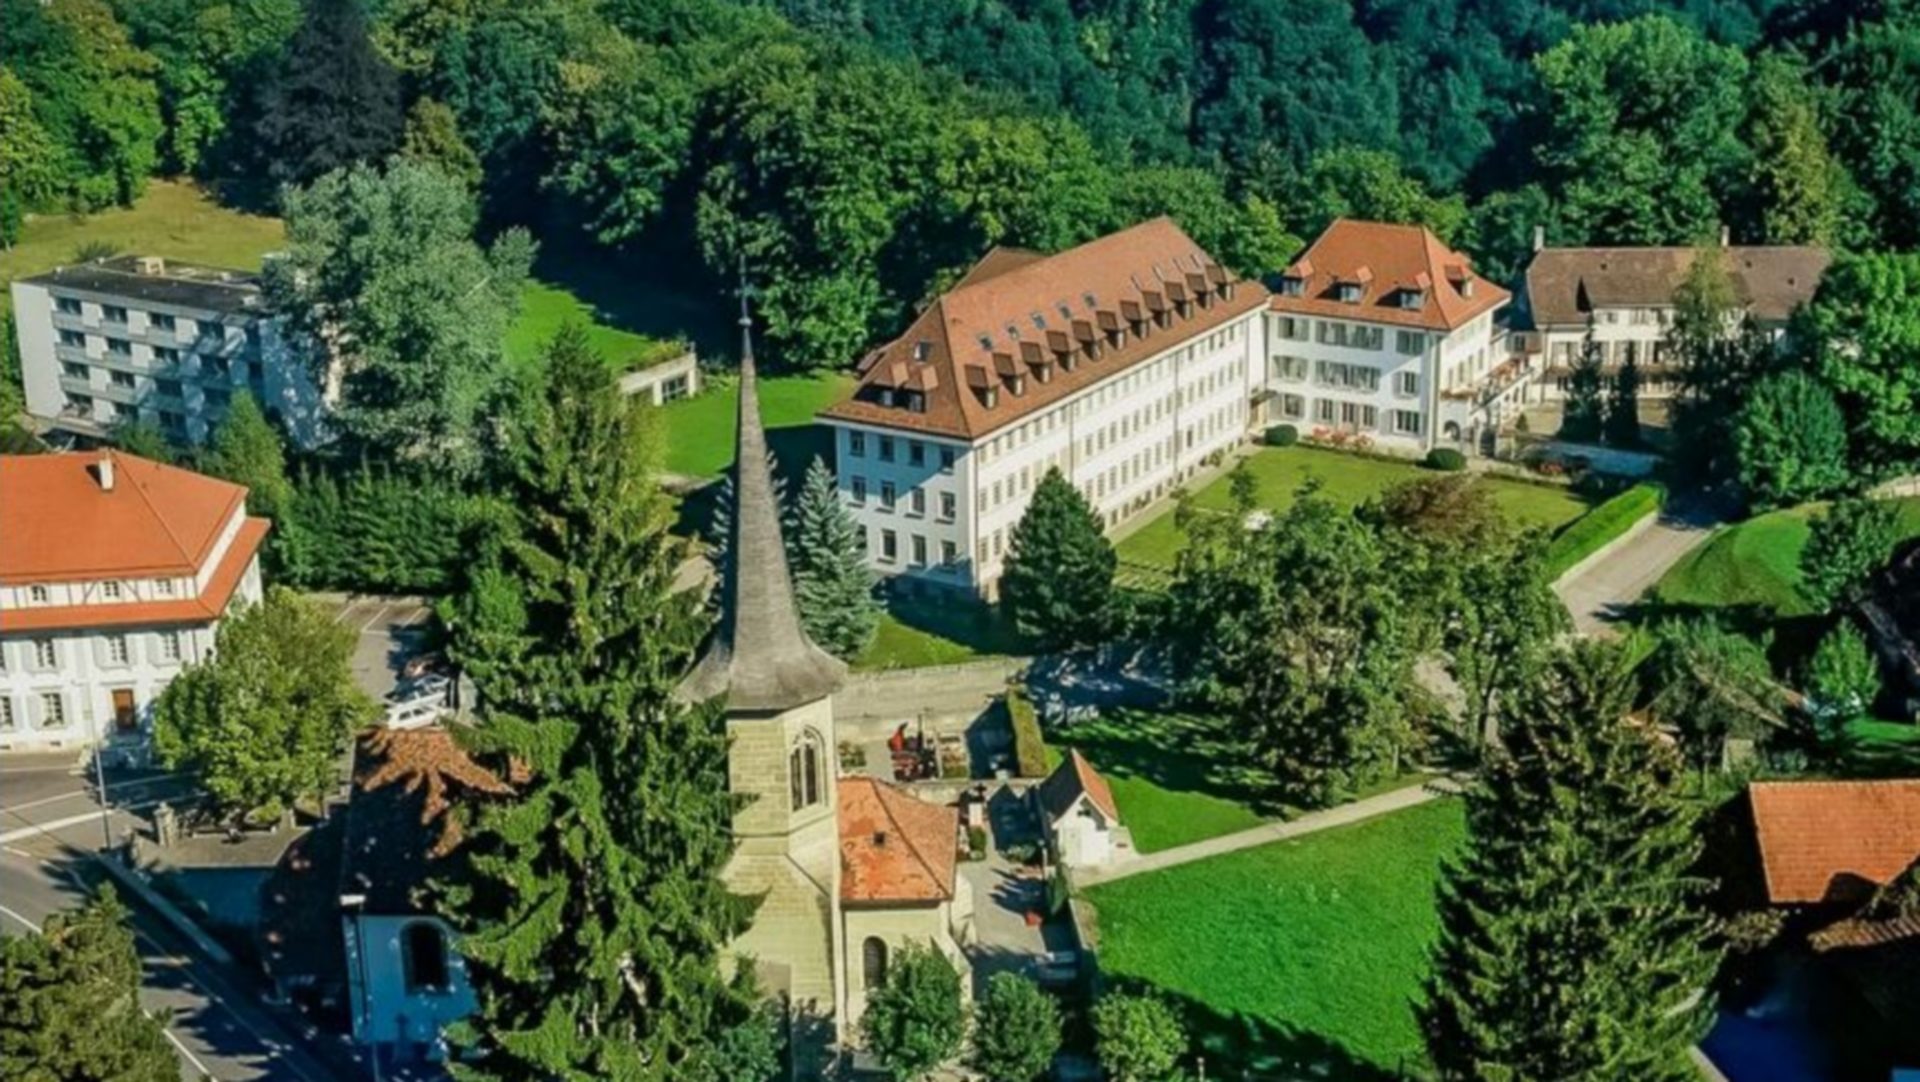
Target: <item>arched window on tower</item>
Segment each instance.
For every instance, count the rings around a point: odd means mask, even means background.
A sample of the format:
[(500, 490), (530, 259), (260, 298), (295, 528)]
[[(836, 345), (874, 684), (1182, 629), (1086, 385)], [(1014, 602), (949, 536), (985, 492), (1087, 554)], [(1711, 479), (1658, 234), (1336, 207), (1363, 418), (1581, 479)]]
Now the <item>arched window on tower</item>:
[(406, 925), (402, 942), (405, 983), (408, 994), (445, 992), (448, 987), (447, 949), (444, 933), (431, 922), (421, 921)]
[(887, 976), (888, 951), (885, 942), (877, 937), (869, 937), (864, 940), (862, 951), (862, 968), (864, 984), (869, 993), (883, 986)]
[(812, 730), (807, 730), (790, 752), (789, 772), (793, 810), (811, 807), (823, 798), (821, 775), (823, 754), (820, 739)]

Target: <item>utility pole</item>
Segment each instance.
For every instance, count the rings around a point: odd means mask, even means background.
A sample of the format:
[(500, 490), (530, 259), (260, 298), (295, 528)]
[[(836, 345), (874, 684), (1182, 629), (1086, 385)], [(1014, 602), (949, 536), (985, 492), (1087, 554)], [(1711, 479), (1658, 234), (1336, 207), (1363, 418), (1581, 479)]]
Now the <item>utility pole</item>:
[(92, 744), (95, 773), (101, 807), (101, 823), (105, 850), (110, 851), (113, 847), (111, 820), (112, 811), (104, 765), (105, 746), (100, 734), (97, 716), (90, 698), (85, 707)]

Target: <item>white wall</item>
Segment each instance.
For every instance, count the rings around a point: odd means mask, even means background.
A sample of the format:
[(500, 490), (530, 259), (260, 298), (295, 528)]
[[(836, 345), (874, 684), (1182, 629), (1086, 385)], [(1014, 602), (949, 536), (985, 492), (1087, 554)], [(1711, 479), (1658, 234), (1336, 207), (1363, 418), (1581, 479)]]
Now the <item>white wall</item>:
[[(472, 1013), (477, 1008), (463, 958), (454, 948), (454, 932), (436, 917), (417, 915), (371, 915), (349, 912), (343, 918), (355, 1040), (365, 1044), (413, 1043), (435, 1047), (446, 1027)], [(413, 924), (426, 924), (440, 929), (445, 947), (448, 982), (445, 991), (409, 991), (403, 944), (405, 930)]]
[(1070, 867), (1086, 867), (1106, 864), (1113, 856), (1112, 825), (1083, 795), (1068, 812), (1055, 821), (1053, 828), (1056, 853), (1060, 862)]
[[(1269, 404), (1268, 423), (1292, 423), (1305, 435), (1322, 428), (1360, 432), (1384, 447), (1412, 451), (1428, 450), (1438, 441), (1438, 396), (1450, 379), (1469, 384), (1498, 363), (1491, 342), (1492, 316), (1488, 313), (1448, 334), (1356, 320), (1336, 320), (1274, 312), (1267, 314), (1267, 373), (1271, 389), (1284, 397)], [(1341, 385), (1337, 372), (1322, 372), (1322, 363), (1348, 366), (1357, 373), (1374, 373), (1374, 385)], [(1340, 328), (1330, 342), (1327, 327)]]

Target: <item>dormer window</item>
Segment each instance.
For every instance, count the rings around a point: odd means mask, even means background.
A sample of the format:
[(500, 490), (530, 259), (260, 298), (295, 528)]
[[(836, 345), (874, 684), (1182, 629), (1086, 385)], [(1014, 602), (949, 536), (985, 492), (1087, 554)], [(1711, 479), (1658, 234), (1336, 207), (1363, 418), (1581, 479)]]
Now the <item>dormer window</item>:
[(997, 388), (990, 386), (982, 389), (982, 399), (984, 407), (990, 409), (994, 408), (997, 404), (997, 400), (998, 392)]
[(1073, 317), (1070, 309), (1067, 303), (1063, 301), (1057, 304), (1056, 309), (1063, 320), (1071, 322)]
[(983, 333), (978, 336), (978, 342), (983, 350), (992, 351), (992, 341), (989, 334)]
[(1044, 363), (1036, 367), (1035, 372), (1035, 377), (1041, 384), (1045, 384), (1049, 382), (1051, 378), (1053, 369), (1053, 365)]
[(1025, 380), (1025, 376), (1016, 374), (1008, 378), (1008, 387), (1015, 396), (1020, 396), (1024, 394), (1026, 389)]
[(904, 402), (905, 408), (914, 413), (924, 413), (926, 409), (926, 397), (923, 392), (909, 392), (904, 393)]
[(1235, 284), (1230, 281), (1222, 284), (1220, 288), (1220, 294), (1224, 299), (1229, 300), (1233, 298), (1235, 290)]
[(923, 340), (919, 340), (914, 343), (912, 355), (915, 362), (924, 362), (928, 360), (930, 353), (930, 342)]
[(1422, 307), (1425, 299), (1425, 291), (1414, 289), (1403, 289), (1398, 292), (1399, 308), (1411, 310), (1416, 310)]
[(893, 388), (889, 387), (879, 387), (878, 391), (879, 403), (884, 407), (892, 408), (895, 404), (895, 393)]
[[(1284, 296), (1297, 297), (1303, 296), (1305, 292), (1305, 280), (1298, 276), (1289, 275), (1281, 278), (1280, 283), (1280, 291)], [(1230, 283), (1226, 288), (1230, 291)], [(1226, 295), (1231, 296), (1229, 291)]]
[(30, 587), (29, 591), (30, 601), (35, 604), (44, 604), (48, 602), (49, 598), (49, 591), (47, 587), (43, 585), (37, 585)]
[(1336, 298), (1340, 303), (1353, 304), (1358, 304), (1361, 300), (1363, 290), (1361, 285), (1356, 282), (1341, 282), (1336, 284), (1335, 291)]
[(1097, 302), (1094, 294), (1090, 292), (1086, 292), (1082, 294), (1082, 299), (1089, 312), (1097, 308)]
[(1031, 319), (1033, 324), (1036, 329), (1045, 330), (1047, 325), (1043, 314), (1035, 310), (1031, 315)]

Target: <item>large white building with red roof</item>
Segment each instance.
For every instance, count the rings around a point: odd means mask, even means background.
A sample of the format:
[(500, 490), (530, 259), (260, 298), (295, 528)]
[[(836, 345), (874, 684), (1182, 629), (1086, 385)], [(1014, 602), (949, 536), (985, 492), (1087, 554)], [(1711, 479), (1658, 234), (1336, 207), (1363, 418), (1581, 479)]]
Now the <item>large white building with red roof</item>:
[(61, 751), (106, 742), (143, 745), (152, 703), (175, 674), (212, 651), (217, 624), (233, 604), (257, 601), (262, 591), (258, 553), (269, 523), (246, 515), (246, 488), (116, 451), (43, 455), (0, 456), (0, 751)]

